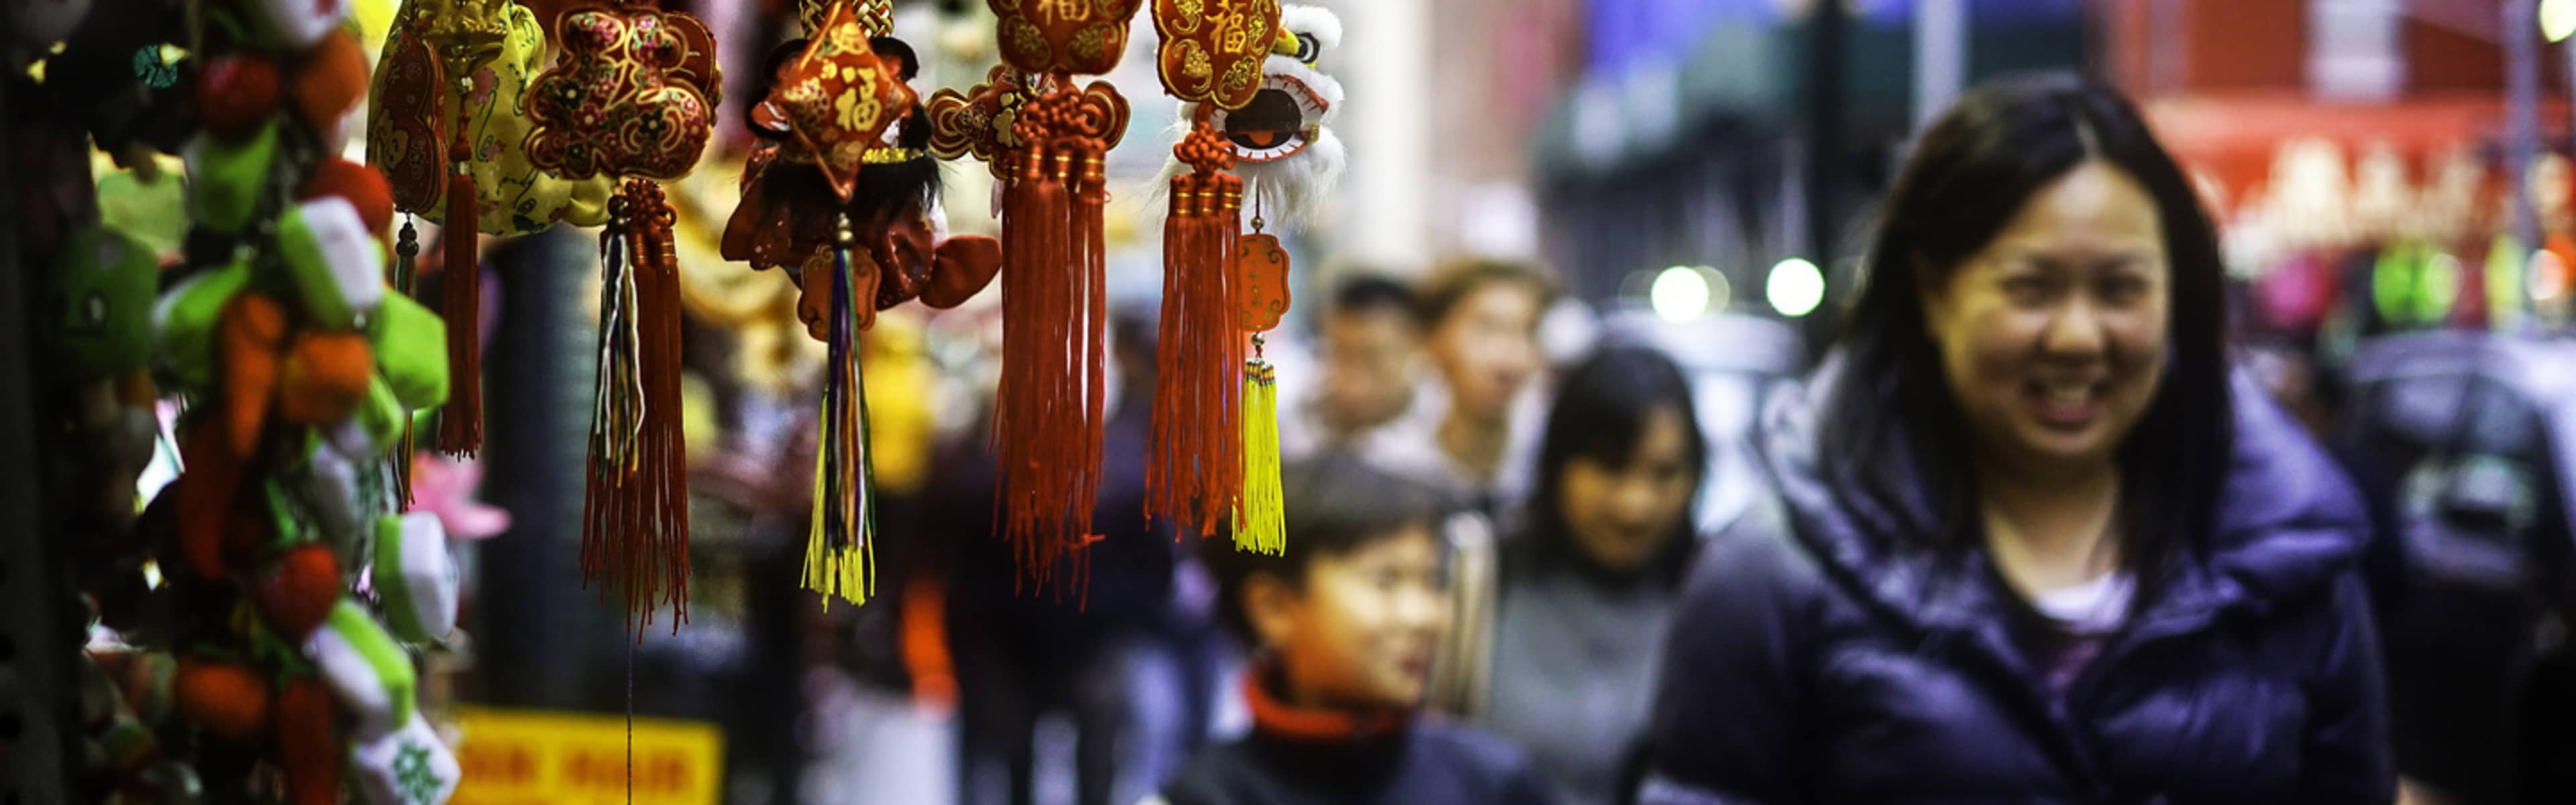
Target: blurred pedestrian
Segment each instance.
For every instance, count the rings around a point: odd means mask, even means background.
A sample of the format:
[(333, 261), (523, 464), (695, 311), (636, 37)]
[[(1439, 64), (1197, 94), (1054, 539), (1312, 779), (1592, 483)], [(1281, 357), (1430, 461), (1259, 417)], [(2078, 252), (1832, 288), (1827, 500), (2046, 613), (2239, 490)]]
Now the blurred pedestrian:
[(1797, 405), (1782, 406), (1763, 439), (1779, 506), (1715, 539), (1696, 562), (1665, 649), (1650, 729), (1652, 775), (1641, 791), (1646, 802), (2026, 801), (2248, 803), (2387, 803), (2395, 796), (2380, 658), (2355, 560), (2367, 525), (2354, 491), (2319, 449), (2249, 382), (2230, 382), (2217, 240), (2186, 179), (2129, 103), (2101, 85), (2064, 76), (1998, 82), (1972, 91), (1926, 131), (1890, 195), (1848, 329)]
[(1545, 366), (1536, 335), (1541, 317), (1556, 297), (1553, 282), (1535, 267), (1515, 262), (1472, 261), (1443, 268), (1427, 281), (1421, 293), (1421, 315), (1428, 353), (1441, 381), (1446, 406), (1419, 406), (1362, 453), (1372, 461), (1401, 476), (1423, 482), (1480, 513), (1497, 526), (1507, 528), (1527, 490), (1526, 435), (1514, 427), (1514, 402)]
[(1688, 381), (1674, 361), (1650, 347), (1606, 347), (1570, 371), (1560, 386), (1541, 441), (1535, 486), (1523, 532), (1503, 546), (1497, 602), (1482, 621), (1462, 622), (1462, 630), (1487, 630), (1489, 670), (1472, 676), (1488, 682), (1465, 706), (1467, 715), (1528, 749), (1571, 804), (1605, 805), (1636, 784), (1657, 652), (1695, 547), (1693, 504), (1708, 459)]
[(1151, 782), (1135, 781), (1135, 791), (1119, 790), (1134, 770), (1151, 766), (1196, 736), (1173, 733), (1168, 722), (1140, 723), (1138, 711), (1164, 702), (1137, 700), (1140, 691), (1158, 697), (1189, 695), (1173, 686), (1138, 686), (1132, 675), (1164, 657), (1163, 627), (1173, 589), (1175, 535), (1169, 525), (1146, 520), (1144, 483), (1153, 394), (1153, 318), (1144, 311), (1123, 308), (1111, 325), (1119, 388), (1103, 432), (1102, 478), (1092, 524), (1101, 538), (1081, 549), (1082, 588), (1029, 582), (1021, 576), (1011, 544), (993, 531), (997, 471), (985, 433), (970, 433), (943, 455), (943, 475), (932, 484), (936, 500), (926, 531), (948, 541), (953, 558), (944, 582), (946, 634), (953, 654), (958, 695), (960, 800), (968, 805), (1028, 805), (1039, 800), (1042, 720), (1061, 715), (1072, 729), (1073, 803), (1085, 805), (1131, 802)]
[(1405, 415), (1414, 404), (1423, 330), (1416, 317), (1417, 299), (1408, 285), (1384, 276), (1362, 274), (1339, 284), (1318, 325), (1320, 375), (1312, 397), (1300, 402), (1282, 421), (1282, 455), (1294, 460), (1320, 452), (1353, 450), (1370, 436)]
[(1501, 739), (1419, 715), (1434, 648), (1451, 615), (1442, 579), (1435, 496), (1348, 456), (1291, 465), (1283, 475), (1288, 535), (1284, 552), (1275, 556), (1238, 551), (1221, 540), (1207, 540), (1206, 560), (1218, 583), (1220, 616), (1256, 649), (1241, 685), (1254, 722), (1247, 736), (1203, 750), (1152, 802), (1174, 805), (1487, 803), (1519, 805), (1554, 802), (1550, 789), (1524, 755)]

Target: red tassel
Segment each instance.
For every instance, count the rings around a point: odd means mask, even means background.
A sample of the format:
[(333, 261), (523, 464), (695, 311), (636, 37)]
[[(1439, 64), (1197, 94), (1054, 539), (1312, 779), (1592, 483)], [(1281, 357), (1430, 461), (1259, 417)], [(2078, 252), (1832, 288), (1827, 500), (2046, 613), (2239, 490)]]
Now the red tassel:
[(1242, 338), (1233, 316), (1230, 262), (1237, 229), (1241, 179), (1224, 172), (1232, 161), (1212, 130), (1202, 124), (1173, 149), (1177, 157), (1194, 168), (1191, 173), (1173, 177), (1165, 231), (1165, 278), (1157, 352), (1158, 378), (1153, 416), (1153, 452), (1148, 467), (1148, 516), (1165, 518), (1205, 538), (1227, 521), (1243, 495), (1239, 398)]
[(480, 384), (479, 267), (476, 244), (478, 211), (466, 134), (468, 118), (460, 105), (455, 136), (449, 152), (450, 170), (446, 192), (444, 269), (446, 273), (441, 311), (447, 325), (450, 395), (441, 414), (437, 450), (451, 455), (470, 456), (478, 452), (483, 440)]
[[(1080, 134), (1076, 92), (1061, 88), (1026, 105), (1015, 133), (1028, 147), (1015, 156), (1004, 203), (1003, 367), (993, 432), (1002, 478), (999, 506), (1004, 537), (1012, 542), (1022, 581), (1063, 592), (1067, 584), (1083, 592), (1085, 567), (1101, 459), (1101, 423), (1105, 397), (1103, 362), (1106, 317), (1102, 217), (1105, 189), (1100, 171), (1106, 143)], [(1063, 560), (1075, 562), (1069, 573), (1058, 574)]]
[(601, 326), (601, 360), (585, 494), (581, 561), (586, 589), (596, 583), (604, 601), (613, 590), (626, 606), (631, 633), (653, 623), (653, 611), (667, 602), (674, 609), (673, 630), (687, 621), (689, 567), (685, 444), (681, 430), (679, 293), (671, 230), (674, 218), (658, 184), (632, 179), (612, 204), (613, 223), (603, 239), (610, 262)]

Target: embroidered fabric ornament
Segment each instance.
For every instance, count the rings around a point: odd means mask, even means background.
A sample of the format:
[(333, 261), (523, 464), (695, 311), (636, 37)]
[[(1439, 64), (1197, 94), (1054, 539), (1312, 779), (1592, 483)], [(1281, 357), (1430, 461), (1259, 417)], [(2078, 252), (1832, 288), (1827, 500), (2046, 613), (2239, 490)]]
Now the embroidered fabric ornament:
[(1164, 279), (1157, 351), (1158, 368), (1147, 479), (1147, 512), (1205, 537), (1214, 533), (1239, 505), (1243, 494), (1243, 428), (1239, 382), (1245, 351), (1234, 305), (1232, 258), (1238, 231), (1241, 180), (1228, 173), (1233, 159), (1212, 128), (1194, 126), (1172, 152), (1193, 170), (1170, 178), (1164, 233)]
[(367, 159), (392, 180), (399, 208), (436, 223), (445, 223), (444, 201), (450, 108), (463, 108), (477, 205), (476, 229), (490, 235), (539, 233), (559, 222), (584, 227), (605, 223), (607, 198), (615, 192), (615, 178), (604, 175), (574, 181), (545, 173), (530, 163), (525, 147), (530, 121), (521, 111), (532, 78), (542, 67), (546, 49), (543, 27), (530, 9), (513, 3), (502, 8), (504, 33), (496, 56), (467, 75), (470, 90), (448, 79), (441, 59), (424, 37), (438, 0), (405, 0), (387, 36), (373, 78), (367, 137)]
[(1034, 93), (1011, 67), (998, 64), (989, 69), (986, 80), (963, 92), (948, 87), (935, 92), (926, 105), (932, 132), (928, 148), (937, 158), (949, 160), (971, 157), (986, 164), (997, 179), (1005, 178), (1004, 156), (1021, 145), (1013, 131), (1019, 110)]
[(1124, 54), (1130, 23), (1142, 0), (986, 0), (996, 18), (1001, 54), (1004, 61), (1025, 74), (1059, 76), (1108, 74)]
[(821, 169), (836, 194), (848, 200), (860, 169), (886, 130), (913, 108), (917, 96), (900, 78), (898, 64), (878, 57), (849, 3), (839, 3), (801, 54), (782, 69), (770, 99), (784, 114), (784, 121)]
[(714, 70), (701, 74), (691, 67), (690, 38), (671, 18), (685, 15), (640, 8), (588, 6), (565, 13), (557, 35), (562, 57), (533, 80), (526, 108), (533, 124), (526, 145), (533, 166), (573, 180), (603, 174), (673, 180), (691, 171), (712, 135)]
[(1152, 19), (1160, 38), (1156, 50), (1158, 77), (1167, 92), (1181, 100), (1210, 104), (1227, 110), (1244, 108), (1263, 87), (1263, 63), (1278, 38), (1280, 6), (1277, 0), (1153, 0)]
[(602, 236), (603, 276), (598, 362), (584, 504), (581, 562), (586, 589), (596, 584), (603, 601), (613, 592), (622, 602), (632, 634), (652, 623), (653, 611), (667, 602), (673, 609), (673, 632), (687, 619), (689, 565), (685, 442), (681, 430), (679, 288), (671, 232), (673, 214), (659, 186), (649, 181), (629, 180), (612, 206), (611, 224)]

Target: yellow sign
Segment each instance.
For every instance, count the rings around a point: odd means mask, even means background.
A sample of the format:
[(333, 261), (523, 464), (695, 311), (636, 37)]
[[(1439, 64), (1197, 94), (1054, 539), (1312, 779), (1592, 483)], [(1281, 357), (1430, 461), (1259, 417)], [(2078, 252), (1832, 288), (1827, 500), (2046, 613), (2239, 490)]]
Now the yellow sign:
[[(450, 803), (454, 805), (589, 805), (628, 802), (628, 729), (624, 717), (581, 713), (460, 707), (462, 736), (457, 750), (464, 776)], [(713, 805), (718, 802), (722, 773), (722, 735), (715, 725), (703, 722), (636, 718), (632, 730), (632, 802), (638, 805)]]

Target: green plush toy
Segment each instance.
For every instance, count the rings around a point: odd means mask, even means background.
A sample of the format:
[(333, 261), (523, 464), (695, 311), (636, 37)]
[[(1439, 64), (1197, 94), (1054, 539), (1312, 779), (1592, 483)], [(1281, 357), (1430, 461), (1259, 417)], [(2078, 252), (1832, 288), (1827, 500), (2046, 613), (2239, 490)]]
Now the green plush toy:
[(360, 316), (372, 313), (386, 294), (380, 247), (350, 202), (334, 197), (308, 202), (289, 209), (278, 221), (276, 240), (279, 256), (312, 322), (327, 329), (348, 329), (356, 327)]
[(445, 402), (450, 387), (445, 349), (445, 323), (435, 312), (402, 294), (386, 294), (368, 323), (367, 334), (380, 377), (387, 383), (405, 408), (415, 410), (433, 408)]
[(146, 368), (152, 337), (151, 313), (159, 269), (150, 250), (134, 239), (112, 229), (94, 225), (72, 233), (57, 256), (55, 273), (58, 346), (66, 367), (77, 379), (87, 381), (118, 377)]
[(187, 147), (186, 160), (190, 175), (189, 193), (191, 212), (198, 225), (214, 232), (229, 234), (240, 233), (255, 219), (262, 191), (266, 188), (278, 152), (279, 123), (273, 118), (238, 139), (218, 138), (212, 135), (201, 135)]
[(192, 390), (209, 390), (215, 382), (219, 366), (216, 330), (227, 303), (248, 284), (252, 273), (249, 264), (244, 261), (209, 270), (186, 279), (163, 295), (152, 315), (163, 365)]

